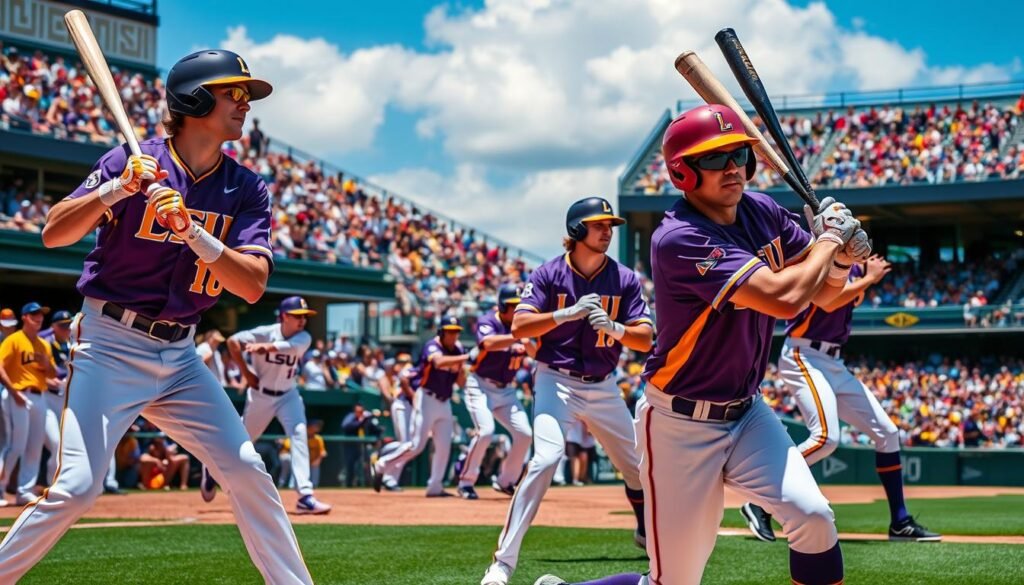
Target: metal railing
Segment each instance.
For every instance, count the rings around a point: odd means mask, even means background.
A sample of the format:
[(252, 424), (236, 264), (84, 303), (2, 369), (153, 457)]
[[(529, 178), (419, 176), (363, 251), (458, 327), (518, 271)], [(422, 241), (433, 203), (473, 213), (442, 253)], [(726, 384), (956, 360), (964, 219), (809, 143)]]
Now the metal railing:
[[(819, 94), (801, 94), (773, 96), (771, 101), (779, 112), (813, 109), (842, 108), (853, 106), (876, 105), (898, 105), (993, 98), (1010, 98), (1024, 94), (1024, 79), (993, 82), (935, 86), (915, 88), (904, 88), (834, 92)], [(703, 100), (678, 100), (676, 106), (678, 113), (702, 104)], [(750, 112), (754, 109), (746, 99), (738, 99), (739, 104)]]

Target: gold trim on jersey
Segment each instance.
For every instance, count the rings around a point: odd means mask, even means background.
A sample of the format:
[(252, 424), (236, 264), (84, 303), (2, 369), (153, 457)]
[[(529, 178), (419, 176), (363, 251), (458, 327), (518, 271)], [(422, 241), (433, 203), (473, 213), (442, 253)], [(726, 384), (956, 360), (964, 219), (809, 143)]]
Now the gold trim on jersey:
[(607, 255), (604, 256), (602, 265), (596, 270), (592, 276), (588, 278), (576, 269), (571, 262), (570, 253), (565, 253), (564, 258), (566, 263), (572, 272), (591, 283), (609, 264), (609, 259)]
[(762, 261), (755, 256), (735, 272), (722, 287), (714, 299), (711, 306), (717, 310), (722, 300), (735, 283), (746, 273), (759, 264), (764, 265)]
[(172, 138), (168, 138), (166, 141), (167, 146), (172, 159), (178, 167), (185, 171), (188, 176), (193, 180), (193, 184), (197, 183), (210, 176), (220, 168), (224, 159), (223, 153), (219, 153), (220, 155), (215, 165), (208, 171), (197, 178), (192, 171), (179, 156), (174, 147)]

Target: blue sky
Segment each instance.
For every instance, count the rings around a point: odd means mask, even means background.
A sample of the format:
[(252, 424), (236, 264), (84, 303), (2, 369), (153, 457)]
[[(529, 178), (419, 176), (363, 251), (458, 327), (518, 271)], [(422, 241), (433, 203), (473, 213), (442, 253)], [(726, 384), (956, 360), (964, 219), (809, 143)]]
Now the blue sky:
[[(976, 9), (977, 3), (877, 0), (819, 3), (795, 0), (717, 0), (714, 6), (689, 0), (660, 5), (638, 0), (553, 0), (549, 3), (506, 0), (445, 3), (428, 0), (401, 0), (385, 3), (312, 1), (289, 3), (254, 0), (239, 10), (228, 9), (229, 3), (161, 1), (158, 64), (165, 71), (182, 55), (198, 47), (225, 46), (242, 51), (254, 72), (276, 83), (275, 95), (253, 108), (268, 134), (518, 244), (545, 253), (557, 250), (560, 218), (569, 202), (584, 195), (601, 194), (614, 198), (615, 179), (663, 110), (677, 99), (695, 99), (671, 68), (672, 57), (683, 49), (696, 49), (724, 79), (726, 73), (711, 39), (722, 26), (735, 26), (773, 95), (955, 83), (1024, 77), (1020, 36), (993, 31), (993, 22), (1022, 23), (1024, 3), (996, 0)], [(516, 219), (506, 213), (509, 198), (517, 201)]]

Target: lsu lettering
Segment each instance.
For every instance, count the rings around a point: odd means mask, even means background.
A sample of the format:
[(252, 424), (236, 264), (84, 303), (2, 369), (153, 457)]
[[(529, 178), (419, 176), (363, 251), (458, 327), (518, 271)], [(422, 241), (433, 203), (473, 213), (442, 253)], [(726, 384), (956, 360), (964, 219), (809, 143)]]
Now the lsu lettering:
[(769, 268), (774, 272), (779, 272), (785, 265), (785, 258), (780, 237), (775, 237), (770, 243), (763, 246), (757, 251), (758, 257), (768, 264)]
[[(140, 239), (158, 242), (166, 242), (175, 244), (185, 243), (169, 229), (161, 226), (157, 221), (155, 209), (147, 204), (144, 216), (135, 237)], [(201, 223), (206, 231), (211, 234), (216, 234), (219, 240), (224, 241), (232, 224), (234, 217), (195, 209), (189, 209), (189, 213), (193, 221)], [(195, 294), (205, 294), (212, 297), (219, 296), (223, 290), (223, 286), (215, 279), (211, 277), (208, 265), (197, 258), (195, 263), (196, 269), (189, 291)]]

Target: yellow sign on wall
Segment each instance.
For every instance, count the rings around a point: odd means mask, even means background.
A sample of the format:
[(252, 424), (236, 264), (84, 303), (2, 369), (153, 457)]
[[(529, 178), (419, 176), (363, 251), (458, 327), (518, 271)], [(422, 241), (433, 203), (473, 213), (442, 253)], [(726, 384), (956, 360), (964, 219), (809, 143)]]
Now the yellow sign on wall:
[(885, 318), (885, 322), (892, 327), (901, 328), (911, 327), (920, 321), (918, 317), (912, 314), (904, 312), (900, 312), (889, 315)]

